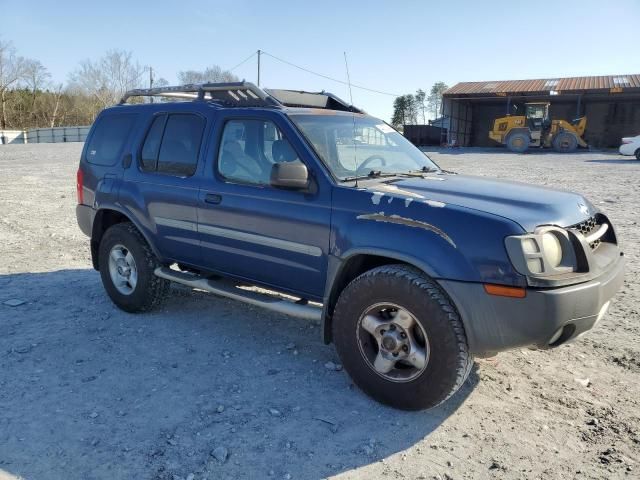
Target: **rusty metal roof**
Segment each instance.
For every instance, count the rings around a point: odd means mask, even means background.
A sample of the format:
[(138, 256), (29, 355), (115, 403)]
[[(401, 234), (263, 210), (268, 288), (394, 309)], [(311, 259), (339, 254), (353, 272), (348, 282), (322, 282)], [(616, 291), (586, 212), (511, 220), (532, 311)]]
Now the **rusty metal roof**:
[(445, 96), (458, 95), (481, 95), (529, 93), (547, 93), (552, 90), (559, 93), (573, 91), (600, 90), (640, 88), (640, 74), (558, 78), (554, 78), (523, 80), (468, 82), (461, 82), (443, 92)]

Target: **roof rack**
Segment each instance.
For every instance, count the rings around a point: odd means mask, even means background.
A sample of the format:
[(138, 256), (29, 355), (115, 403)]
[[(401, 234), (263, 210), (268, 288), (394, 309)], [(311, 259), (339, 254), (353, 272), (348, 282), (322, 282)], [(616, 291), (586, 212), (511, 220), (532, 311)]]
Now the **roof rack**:
[(204, 101), (209, 101), (229, 107), (274, 107), (283, 106), (317, 108), (363, 113), (365, 112), (359, 109), (328, 92), (311, 92), (277, 89), (262, 89), (250, 82), (230, 82), (226, 83), (211, 83), (161, 87), (145, 89), (135, 89), (126, 92), (118, 104), (125, 104), (130, 97), (160, 97), (190, 99)]
[(120, 104), (125, 104), (129, 98), (142, 96), (149, 97), (157, 96), (161, 97), (178, 98), (211, 101), (227, 106), (272, 106), (281, 106), (280, 102), (252, 83), (248, 82), (230, 82), (226, 83), (211, 83), (161, 87), (146, 89), (137, 89), (126, 92), (120, 100)]

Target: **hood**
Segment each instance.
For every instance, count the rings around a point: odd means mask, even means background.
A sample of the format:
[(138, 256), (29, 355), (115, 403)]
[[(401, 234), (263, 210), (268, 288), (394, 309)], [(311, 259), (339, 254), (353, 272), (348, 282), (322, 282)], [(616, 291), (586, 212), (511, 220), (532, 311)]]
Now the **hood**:
[(596, 210), (590, 202), (580, 195), (575, 193), (517, 182), (475, 176), (444, 174), (436, 174), (413, 178), (383, 179), (379, 182), (368, 184), (365, 188), (374, 194), (373, 201), (376, 193), (416, 200), (430, 201), (473, 209), (507, 218), (519, 224), (529, 233), (538, 226), (551, 224), (563, 227), (574, 225), (595, 214)]

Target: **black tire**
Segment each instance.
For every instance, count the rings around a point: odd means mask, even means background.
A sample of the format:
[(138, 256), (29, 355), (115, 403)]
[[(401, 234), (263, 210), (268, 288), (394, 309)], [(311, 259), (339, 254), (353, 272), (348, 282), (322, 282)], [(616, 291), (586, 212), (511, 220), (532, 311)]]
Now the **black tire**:
[(640, 148), (635, 151), (635, 156), (637, 160), (640, 160)]
[[(465, 382), (473, 364), (473, 357), (469, 352), (463, 325), (458, 312), (444, 291), (421, 271), (406, 265), (387, 265), (370, 270), (353, 280), (342, 292), (337, 302), (332, 322), (334, 343), (342, 363), (356, 385), (379, 402), (404, 410), (419, 410), (435, 407), (451, 397)], [(359, 319), (369, 307), (381, 302), (391, 302), (411, 311), (424, 330), (428, 339), (430, 351), (426, 368), (416, 377), (406, 382), (395, 382), (380, 375), (373, 369), (359, 345), (358, 337)]]
[(509, 150), (516, 153), (523, 153), (528, 150), (530, 143), (530, 137), (527, 133), (523, 132), (514, 132), (509, 134), (506, 140), (506, 145)]
[[(154, 271), (160, 264), (142, 235), (132, 223), (126, 222), (111, 226), (104, 234), (99, 245), (99, 269), (104, 287), (114, 304), (126, 312), (135, 313), (148, 311), (160, 305), (169, 290), (170, 282), (155, 275)], [(137, 273), (137, 282), (130, 294), (124, 294), (120, 292), (113, 282), (109, 268), (109, 256), (113, 247), (121, 244), (132, 255), (135, 262)]]
[(578, 143), (576, 136), (574, 134), (567, 132), (559, 132), (554, 138), (552, 142), (554, 150), (561, 153), (568, 153), (573, 152), (577, 149)]

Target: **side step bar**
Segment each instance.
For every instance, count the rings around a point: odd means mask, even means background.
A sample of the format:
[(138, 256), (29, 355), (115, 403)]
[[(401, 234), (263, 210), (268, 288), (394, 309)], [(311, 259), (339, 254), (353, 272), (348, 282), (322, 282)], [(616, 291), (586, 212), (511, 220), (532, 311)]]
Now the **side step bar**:
[(154, 272), (158, 277), (188, 286), (188, 287), (200, 289), (214, 294), (260, 307), (279, 313), (297, 317), (308, 320), (320, 322), (323, 309), (319, 306), (298, 304), (290, 300), (262, 293), (240, 289), (233, 282), (222, 280), (210, 280), (194, 274), (176, 271), (166, 267), (158, 267)]

